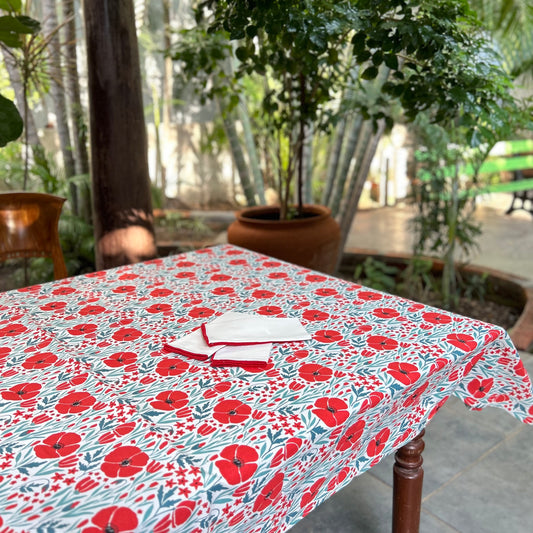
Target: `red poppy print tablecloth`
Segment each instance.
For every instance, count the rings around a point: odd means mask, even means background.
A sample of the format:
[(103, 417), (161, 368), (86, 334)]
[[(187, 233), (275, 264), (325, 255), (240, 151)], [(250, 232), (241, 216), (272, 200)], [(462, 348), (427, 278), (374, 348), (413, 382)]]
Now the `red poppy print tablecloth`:
[[(260, 532), (285, 531), (320, 503), (391, 452), (418, 435), (450, 395), (460, 396), (472, 409), (498, 405), (526, 423), (533, 423), (532, 386), (518, 355), (505, 332), (499, 328), (382, 293), (228, 245), (193, 252), (0, 294), (0, 524), (8, 531), (107, 531)], [(163, 351), (163, 343), (177, 339), (229, 310), (279, 317), (297, 317), (313, 337), (311, 341), (274, 344), (267, 369), (218, 368)]]

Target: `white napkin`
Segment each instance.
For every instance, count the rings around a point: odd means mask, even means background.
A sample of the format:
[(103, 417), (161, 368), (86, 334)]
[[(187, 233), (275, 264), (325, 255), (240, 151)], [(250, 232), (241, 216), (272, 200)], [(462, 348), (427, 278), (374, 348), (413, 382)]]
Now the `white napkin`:
[(251, 314), (235, 312), (227, 312), (212, 321), (201, 326), (203, 336), (208, 346), (235, 346), (259, 344), (277, 342), (284, 342), (310, 340), (310, 336), (297, 318), (274, 318)]
[(239, 366), (245, 368), (259, 368), (264, 367), (268, 364), (272, 343), (265, 343), (263, 344), (241, 346), (225, 346), (218, 349), (211, 360), (211, 366)]
[(220, 349), (220, 346), (208, 346), (203, 336), (200, 328), (191, 333), (172, 342), (164, 344), (164, 348), (169, 351), (191, 358), (205, 361), (218, 350)]

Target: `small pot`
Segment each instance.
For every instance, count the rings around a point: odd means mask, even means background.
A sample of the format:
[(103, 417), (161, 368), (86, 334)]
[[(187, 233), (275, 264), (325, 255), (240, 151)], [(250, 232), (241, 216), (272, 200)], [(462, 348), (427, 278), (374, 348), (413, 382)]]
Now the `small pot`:
[(228, 242), (235, 245), (261, 253), (311, 269), (331, 274), (334, 272), (338, 259), (340, 240), (340, 228), (337, 222), (332, 218), (330, 209), (320, 205), (304, 205), (303, 218), (297, 218), (290, 220), (279, 220), (279, 207), (261, 206), (244, 209), (236, 215), (236, 221), (232, 223), (228, 229)]

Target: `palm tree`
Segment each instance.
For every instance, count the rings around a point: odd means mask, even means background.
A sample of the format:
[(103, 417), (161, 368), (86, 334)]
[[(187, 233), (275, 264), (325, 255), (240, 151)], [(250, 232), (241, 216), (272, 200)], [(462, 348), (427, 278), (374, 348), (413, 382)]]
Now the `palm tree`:
[(495, 43), (504, 58), (504, 68), (515, 78), (525, 74), (533, 75), (533, 4), (526, 0), (470, 0), (471, 7), (476, 12), (486, 28), (490, 32)]

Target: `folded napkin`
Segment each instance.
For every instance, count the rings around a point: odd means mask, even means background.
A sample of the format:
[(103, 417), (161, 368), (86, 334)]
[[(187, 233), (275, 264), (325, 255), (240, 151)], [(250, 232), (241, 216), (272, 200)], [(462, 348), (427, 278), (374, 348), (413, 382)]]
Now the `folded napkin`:
[(172, 342), (164, 344), (164, 349), (171, 352), (177, 353), (186, 357), (198, 360), (205, 361), (218, 350), (221, 346), (208, 346), (204, 339), (201, 329), (197, 329), (191, 333)]
[(270, 357), (271, 343), (242, 346), (225, 346), (218, 349), (211, 359), (211, 366), (217, 367), (222, 366), (237, 366), (245, 368), (262, 368), (267, 366)]
[(311, 340), (310, 336), (297, 318), (274, 318), (251, 314), (235, 312), (227, 312), (212, 321), (201, 325), (202, 333), (206, 343), (210, 347), (223, 345), (228, 346), (237, 346), (279, 342), (285, 342), (305, 340)]

